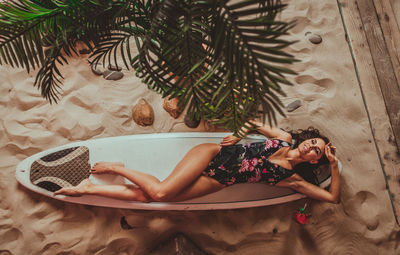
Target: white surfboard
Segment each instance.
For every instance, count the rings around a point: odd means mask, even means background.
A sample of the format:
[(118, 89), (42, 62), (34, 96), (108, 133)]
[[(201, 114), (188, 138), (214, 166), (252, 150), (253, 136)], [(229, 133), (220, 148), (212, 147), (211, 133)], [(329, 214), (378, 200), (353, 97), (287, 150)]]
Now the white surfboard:
[[(201, 197), (181, 202), (157, 202), (145, 203), (134, 201), (127, 201), (92, 195), (85, 195), (80, 197), (58, 196), (53, 196), (53, 192), (49, 191), (54, 186), (66, 184), (71, 177), (71, 173), (64, 174), (65, 178), (43, 175), (34, 177), (42, 171), (41, 167), (51, 169), (55, 167), (54, 154), (57, 160), (67, 161), (64, 151), (69, 151), (68, 156), (76, 159), (80, 158), (80, 165), (82, 169), (88, 169), (96, 162), (100, 161), (123, 162), (126, 167), (149, 173), (161, 180), (165, 179), (181, 159), (185, 153), (195, 146), (202, 143), (218, 143), (230, 133), (196, 133), (167, 133), (134, 135), (96, 139), (72, 143), (44, 151), (27, 158), (18, 165), (16, 171), (16, 177), (19, 183), (30, 190), (52, 198), (68, 202), (98, 206), (132, 209), (161, 210), (202, 210), (242, 208), (262, 206), (284, 203), (304, 198), (305, 196), (295, 192), (291, 189), (276, 187), (260, 183), (254, 184), (236, 184), (223, 189), (217, 192)], [(131, 183), (130, 181), (120, 176), (105, 174), (101, 175), (90, 175), (90, 180), (95, 184), (114, 184)], [(330, 183), (330, 169), (327, 167), (319, 172), (320, 187), (326, 188)], [(264, 136), (251, 135), (241, 141), (241, 143), (263, 141), (267, 140)], [(65, 171), (71, 171), (71, 165), (64, 164)], [(88, 170), (84, 170), (85, 174), (89, 177)], [(48, 160), (49, 155), (54, 158)]]

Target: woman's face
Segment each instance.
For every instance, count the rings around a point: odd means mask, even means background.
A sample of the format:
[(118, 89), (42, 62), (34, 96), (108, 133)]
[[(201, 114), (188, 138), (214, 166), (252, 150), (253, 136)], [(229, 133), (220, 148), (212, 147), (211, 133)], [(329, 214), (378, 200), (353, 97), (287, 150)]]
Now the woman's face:
[(306, 140), (299, 144), (298, 148), (301, 157), (310, 163), (314, 164), (318, 163), (318, 160), (324, 155), (325, 145), (326, 145), (323, 139), (319, 138), (314, 138)]

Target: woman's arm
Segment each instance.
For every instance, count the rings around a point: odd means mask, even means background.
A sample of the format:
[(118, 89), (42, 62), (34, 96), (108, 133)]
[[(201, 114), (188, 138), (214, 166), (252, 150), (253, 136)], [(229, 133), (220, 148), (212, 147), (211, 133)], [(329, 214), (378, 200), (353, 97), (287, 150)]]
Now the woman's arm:
[(276, 186), (284, 187), (288, 187), (311, 198), (319, 200), (336, 204), (340, 202), (340, 192), (339, 175), (338, 170), (333, 170), (332, 172), (338, 171), (336, 178), (332, 173), (330, 189), (328, 191), (310, 183), (306, 181), (298, 175), (293, 176), (295, 180), (287, 181), (283, 181), (279, 182)]
[(338, 160), (335, 155), (336, 149), (335, 147), (328, 144), (325, 148), (325, 153), (327, 157), (330, 162), (331, 174), (331, 182), (330, 187), (328, 191), (310, 183), (306, 181), (298, 175), (296, 174), (278, 183), (277, 186), (284, 187), (288, 187), (293, 189), (300, 193), (307, 195), (308, 197), (332, 203), (340, 203), (340, 178), (338, 166)]
[(331, 165), (331, 183), (330, 187), (328, 191), (319, 187), (308, 182), (303, 179), (299, 181), (296, 181), (291, 185), (293, 189), (300, 193), (304, 194), (309, 197), (327, 202), (334, 203), (336, 204), (340, 202), (340, 180), (339, 173), (337, 165)]
[[(275, 127), (271, 127), (270, 125), (255, 121), (251, 121), (249, 122), (256, 126), (256, 130), (257, 132), (269, 138), (276, 138), (290, 143), (292, 142), (292, 138), (290, 134), (280, 129)], [(230, 136), (225, 137), (221, 143), (222, 146), (226, 146), (235, 144), (242, 139), (233, 135), (228, 135)], [(242, 128), (242, 133), (247, 134), (249, 131), (249, 129), (245, 127)]]
[(276, 138), (290, 143), (292, 142), (292, 138), (290, 134), (290, 133), (287, 132), (280, 129), (281, 128), (271, 127), (270, 125), (255, 121), (252, 121), (250, 122), (256, 126), (256, 131), (261, 134), (269, 138)]

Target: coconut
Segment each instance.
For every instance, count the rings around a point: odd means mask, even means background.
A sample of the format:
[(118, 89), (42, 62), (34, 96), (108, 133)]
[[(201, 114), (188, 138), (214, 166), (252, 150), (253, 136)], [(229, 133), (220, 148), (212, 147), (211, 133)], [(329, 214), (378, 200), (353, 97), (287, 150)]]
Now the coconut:
[(142, 97), (137, 104), (133, 107), (132, 112), (132, 116), (134, 121), (139, 125), (144, 126), (148, 126), (153, 124), (154, 120), (154, 111), (150, 104), (144, 99)]
[(181, 110), (178, 106), (179, 99), (176, 97), (172, 99), (169, 98), (171, 97), (166, 97), (163, 102), (163, 107), (174, 119), (178, 118), (181, 112)]

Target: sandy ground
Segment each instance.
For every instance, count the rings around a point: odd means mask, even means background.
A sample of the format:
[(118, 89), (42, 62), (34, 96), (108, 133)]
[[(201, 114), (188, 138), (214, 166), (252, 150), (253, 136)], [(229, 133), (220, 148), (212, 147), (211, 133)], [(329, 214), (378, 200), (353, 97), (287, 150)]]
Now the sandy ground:
[[(400, 231), (395, 220), (362, 98), (337, 7), (336, 1), (299, 0), (293, 2), (281, 16), (285, 19), (295, 18), (299, 24), (292, 30), (292, 37), (300, 41), (287, 50), (301, 60), (292, 67), (300, 74), (291, 78), (296, 86), (284, 88), (289, 96), (283, 99), (285, 105), (297, 99), (302, 100), (302, 106), (279, 121), (279, 126), (285, 128), (303, 128), (314, 125), (329, 137), (338, 149), (338, 155), (345, 167), (341, 176), (342, 186), (342, 203), (335, 205), (314, 201), (310, 204), (312, 216), (308, 225), (302, 226), (293, 221), (292, 217), (295, 210), (304, 204), (306, 200), (275, 206), (227, 211), (169, 212), (125, 210), (85, 206), (60, 202), (31, 192), (17, 184), (14, 175), (16, 165), (25, 158), (43, 150), (70, 142), (95, 138), (144, 133), (190, 131), (183, 123), (183, 114), (177, 119), (171, 118), (162, 108), (162, 98), (149, 90), (132, 73), (124, 69), (125, 77), (115, 83), (93, 75), (85, 60), (77, 57), (70, 60), (70, 65), (61, 70), (65, 76), (62, 100), (56, 105), (49, 105), (32, 85), (36, 74), (28, 74), (23, 70), (0, 65), (0, 111), (1, 115), (0, 150), (0, 254), (147, 254), (161, 243), (181, 232), (207, 253), (216, 254), (230, 253), (237, 254), (400, 254)], [(131, 110), (140, 98), (144, 98), (154, 107), (155, 121), (151, 127), (140, 127), (132, 121)], [(310, 43), (305, 36), (306, 31), (322, 35), (323, 42), (317, 45)], [(121, 228), (120, 219), (124, 216), (133, 229), (127, 230)], [(195, 131), (205, 130), (201, 124)]]

